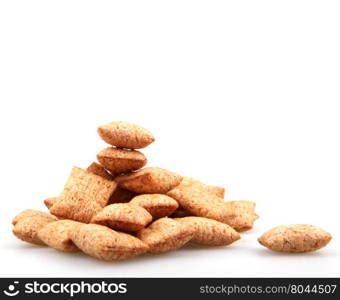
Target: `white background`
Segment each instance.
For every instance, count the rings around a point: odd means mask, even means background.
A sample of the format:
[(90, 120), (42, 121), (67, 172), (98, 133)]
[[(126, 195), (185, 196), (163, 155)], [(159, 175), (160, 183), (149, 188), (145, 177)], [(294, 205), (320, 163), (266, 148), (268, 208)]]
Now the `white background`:
[[(210, 276), (340, 276), (340, 223), (339, 219), (340, 183), (339, 103), (340, 97), (340, 1), (96, 1), (68, 1), (0, 1), (0, 117), (1, 143), (0, 276)], [(156, 142), (143, 151), (148, 157), (150, 166), (158, 166), (217, 185), (229, 186), (229, 199), (249, 199), (257, 202), (259, 218), (253, 230), (242, 235), (242, 240), (229, 247), (207, 248), (188, 246), (181, 250), (158, 256), (145, 255), (131, 260), (114, 263), (101, 262), (81, 254), (63, 254), (48, 248), (27, 245), (12, 236), (11, 218), (26, 208), (45, 209), (42, 202), (44, 198), (58, 195), (73, 165), (86, 168), (95, 158), (96, 153), (106, 146), (97, 135), (96, 127), (112, 120), (125, 120), (140, 124), (152, 131), (156, 137)], [(271, 227), (293, 223), (307, 223), (319, 226), (332, 233), (333, 239), (328, 247), (318, 252), (302, 255), (279, 254), (268, 251), (257, 243), (256, 238)]]

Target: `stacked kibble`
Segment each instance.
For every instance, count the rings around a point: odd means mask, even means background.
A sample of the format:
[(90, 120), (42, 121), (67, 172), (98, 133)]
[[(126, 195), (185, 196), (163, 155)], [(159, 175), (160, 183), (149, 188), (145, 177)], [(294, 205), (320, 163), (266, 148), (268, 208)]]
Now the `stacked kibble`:
[[(152, 134), (144, 128), (127, 122), (112, 122), (98, 128), (99, 135), (110, 146), (97, 154), (98, 163), (94, 162), (85, 170), (74, 166), (60, 196), (53, 198), (49, 198), (44, 201), (50, 213), (27, 209), (13, 219), (13, 232), (20, 240), (39, 245), (47, 245), (60, 251), (69, 252), (81, 251), (102, 260), (112, 261), (130, 258), (146, 252), (158, 254), (177, 249), (189, 242), (211, 246), (226, 246), (240, 239), (240, 232), (251, 229), (258, 216), (255, 212), (255, 203), (247, 200), (231, 201), (224, 201), (224, 188), (205, 184), (195, 179), (182, 176), (158, 167), (145, 167), (147, 159), (143, 153), (137, 150), (146, 147), (155, 140)], [(290, 225), (277, 227), (265, 233), (259, 240), (261, 244), (275, 251), (294, 252), (306, 252), (316, 250), (326, 245), (331, 239), (330, 234), (317, 227), (309, 225)]]

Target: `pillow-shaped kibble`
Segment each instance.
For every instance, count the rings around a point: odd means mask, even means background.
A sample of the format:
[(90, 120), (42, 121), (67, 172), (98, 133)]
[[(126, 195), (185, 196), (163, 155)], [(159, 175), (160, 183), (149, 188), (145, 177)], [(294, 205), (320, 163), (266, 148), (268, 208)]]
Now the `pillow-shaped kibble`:
[(53, 222), (49, 223), (42, 228), (38, 231), (38, 235), (39, 239), (49, 246), (57, 250), (64, 252), (76, 252), (80, 250), (75, 246), (70, 237), (69, 233), (73, 228), (84, 223), (82, 223), (70, 220), (60, 220)]
[(135, 204), (140, 206), (147, 210), (153, 217), (155, 219), (156, 219), (168, 216), (172, 214), (178, 207), (179, 206), (176, 200), (166, 195), (160, 194), (144, 194), (134, 197), (130, 202), (131, 204)]
[(113, 174), (117, 174), (124, 173), (142, 168), (147, 162), (147, 160), (143, 153), (136, 150), (131, 150), (108, 147), (97, 154), (97, 158), (100, 163), (108, 170)]
[(116, 182), (109, 180), (107, 180), (102, 177), (76, 167), (73, 168), (70, 176), (65, 186), (63, 191), (59, 197), (57, 202), (50, 208), (50, 212), (58, 217), (75, 220), (80, 222), (89, 223), (92, 217), (102, 209), (108, 202), (112, 194), (116, 187)]
[(144, 128), (135, 124), (126, 122), (117, 121), (109, 123), (98, 128), (98, 133), (101, 138), (107, 143), (114, 146), (122, 148), (134, 149), (138, 149), (143, 148), (154, 142), (155, 139), (151, 132)]
[(181, 182), (182, 178), (180, 175), (174, 173), (164, 169), (156, 167), (148, 167), (135, 172), (130, 173), (121, 175), (116, 177), (115, 180), (119, 186), (125, 189), (132, 191), (136, 193), (145, 194), (151, 194), (155, 193), (164, 194), (175, 187)]
[(258, 240), (260, 244), (266, 247), (271, 250), (280, 252), (297, 253), (301, 253), (314, 251), (326, 246), (328, 244), (332, 237), (329, 233), (318, 227), (310, 225), (304, 224), (296, 224), (290, 225), (279, 226), (272, 229), (264, 233)]
[(149, 252), (151, 253), (158, 254), (166, 252), (177, 249), (181, 247), (193, 238), (194, 234), (194, 229), (182, 224), (181, 223), (169, 218), (161, 218), (154, 222), (148, 227), (138, 232), (137, 237), (147, 244), (149, 247)]
[(152, 221), (152, 216), (142, 207), (128, 203), (118, 203), (109, 205), (104, 208), (92, 218), (91, 223), (108, 226), (113, 229), (120, 231), (139, 231)]
[(85, 224), (83, 225), (77, 226), (70, 230), (70, 235), (71, 239), (76, 246), (85, 253), (101, 260), (109, 261), (113, 261), (131, 258), (141, 254), (148, 250), (148, 246), (137, 238), (129, 234), (115, 231), (107, 227), (95, 224)]

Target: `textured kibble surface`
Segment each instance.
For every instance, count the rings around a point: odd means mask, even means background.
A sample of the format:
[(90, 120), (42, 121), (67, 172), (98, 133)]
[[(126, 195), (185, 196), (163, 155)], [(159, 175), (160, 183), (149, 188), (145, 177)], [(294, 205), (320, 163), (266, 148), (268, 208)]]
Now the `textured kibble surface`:
[(175, 220), (189, 227), (194, 229), (194, 235), (190, 242), (204, 245), (215, 246), (223, 246), (228, 245), (240, 239), (240, 234), (228, 225), (217, 221), (201, 217), (189, 216), (190, 217), (177, 218)]
[(194, 235), (194, 229), (184, 225), (172, 219), (168, 218), (161, 218), (154, 222), (147, 228), (143, 229), (139, 232), (137, 236), (144, 242), (149, 246), (149, 252), (151, 253), (158, 254), (166, 252), (177, 249), (181, 247), (190, 240), (191, 240)]
[(88, 165), (87, 171), (96, 175), (103, 177), (105, 179), (109, 180), (113, 180), (114, 178), (114, 176), (107, 171), (103, 166), (95, 162), (93, 162), (89, 167)]
[(131, 204), (135, 204), (140, 206), (147, 210), (153, 217), (155, 219), (165, 217), (171, 215), (178, 207), (179, 206), (176, 200), (166, 195), (160, 194), (144, 194), (134, 197), (130, 202)]
[(141, 126), (132, 123), (117, 121), (109, 123), (98, 128), (98, 133), (103, 140), (107, 143), (114, 146), (122, 148), (134, 149), (138, 149), (143, 148), (147, 146), (152, 143), (155, 139), (151, 132)]
[(45, 206), (49, 209), (58, 201), (58, 198), (56, 197), (49, 197), (51, 198), (46, 198), (44, 201)]
[(72, 219), (80, 222), (89, 223), (92, 217), (102, 209), (108, 202), (112, 193), (116, 187), (116, 183), (105, 179), (99, 176), (75, 167), (72, 171), (63, 191), (59, 197), (59, 200), (50, 208), (50, 212), (58, 217)]
[(113, 229), (121, 231), (137, 231), (143, 228), (152, 221), (152, 216), (142, 207), (135, 205), (127, 203), (119, 203), (113, 204), (107, 206), (92, 218), (91, 222), (96, 224), (105, 225)]
[(228, 224), (238, 231), (240, 232), (249, 230), (253, 228), (254, 221), (258, 219), (259, 217), (255, 212), (256, 203), (251, 201), (245, 200), (237, 200), (233, 201), (228, 201), (224, 203), (227, 208), (227, 212), (224, 218), (224, 222)]
[(26, 209), (17, 215), (13, 218), (12, 223), (14, 225), (16, 225), (18, 222), (19, 221), (28, 217), (37, 217), (46, 218), (52, 221), (58, 220), (58, 218), (48, 213), (43, 212), (36, 210), (30, 209)]
[(215, 186), (208, 185), (196, 179), (189, 177), (183, 177), (183, 179), (181, 182), (181, 188), (185, 188), (187, 189), (194, 190), (197, 192), (208, 194), (218, 197), (223, 199), (225, 195), (225, 190), (223, 187)]
[(49, 223), (55, 221), (55, 218), (38, 215), (34, 215), (36, 216), (27, 216), (18, 220), (14, 226), (13, 230), (13, 234), (17, 237), (23, 241), (34, 244), (38, 245), (42, 245), (46, 244), (38, 237), (38, 234), (39, 230)]
[(204, 193), (201, 188), (196, 188), (196, 185), (188, 184), (186, 180), (183, 180), (178, 186), (168, 192), (167, 195), (168, 195), (176, 200), (182, 208), (190, 214), (196, 216), (204, 217), (212, 219), (223, 222), (225, 222), (225, 217), (228, 213), (225, 203), (221, 198), (214, 195), (210, 193)]
[(131, 150), (108, 147), (97, 154), (97, 158), (100, 163), (113, 174), (124, 173), (142, 168), (147, 162), (147, 160), (143, 153), (136, 150)]
[(148, 194), (155, 193), (164, 194), (178, 185), (179, 185), (182, 179), (182, 176), (161, 168), (155, 167), (148, 167), (135, 172), (118, 176), (115, 179), (119, 186), (123, 188), (137, 193), (144, 194)]
[(290, 225), (279, 226), (272, 229), (264, 233), (258, 240), (260, 244), (266, 247), (271, 250), (281, 252), (298, 253), (309, 252), (314, 251), (326, 246), (332, 238), (330, 234), (322, 229), (318, 227), (310, 225), (304, 224), (296, 224)]
[(71, 229), (70, 234), (71, 238), (75, 245), (84, 252), (89, 255), (97, 258), (101, 260), (110, 261), (120, 260), (134, 257), (148, 251), (148, 246), (140, 240), (133, 236), (125, 233), (115, 231), (104, 226), (93, 224), (85, 224)]
[(38, 237), (42, 242), (51, 247), (57, 250), (64, 252), (76, 252), (80, 250), (75, 246), (70, 237), (70, 231), (77, 226), (81, 225), (82, 223), (70, 220), (60, 220), (53, 222), (49, 223), (43, 227), (38, 231)]

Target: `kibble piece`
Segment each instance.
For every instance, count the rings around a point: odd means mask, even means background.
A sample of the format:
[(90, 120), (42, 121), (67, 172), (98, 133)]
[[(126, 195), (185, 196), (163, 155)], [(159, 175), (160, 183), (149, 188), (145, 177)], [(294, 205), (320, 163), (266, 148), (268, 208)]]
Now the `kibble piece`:
[(45, 206), (49, 209), (58, 201), (58, 198), (56, 197), (49, 197), (51, 198), (46, 198), (44, 201)]
[(251, 201), (245, 200), (237, 200), (233, 201), (228, 201), (224, 203), (227, 208), (227, 213), (225, 217), (225, 223), (231, 226), (238, 231), (241, 232), (249, 230), (253, 228), (254, 221), (260, 217), (255, 213), (256, 203)]
[(70, 236), (75, 245), (84, 252), (89, 255), (105, 261), (112, 261), (126, 259), (139, 255), (147, 251), (148, 246), (140, 240), (133, 236), (125, 233), (115, 231), (107, 227), (94, 224), (85, 224), (83, 225), (77, 226), (70, 230)]
[(147, 210), (153, 217), (155, 219), (165, 217), (170, 215), (178, 208), (178, 204), (177, 201), (170, 197), (162, 194), (142, 194), (144, 195), (139, 195), (133, 198), (130, 202), (131, 204), (135, 204), (140, 206)]
[(136, 150), (130, 150), (108, 147), (97, 154), (97, 158), (100, 163), (113, 174), (117, 174), (124, 173), (142, 168), (147, 162), (147, 160), (143, 153)]
[(114, 176), (107, 171), (103, 166), (95, 162), (93, 162), (87, 169), (89, 172), (102, 177), (105, 179), (109, 180), (113, 180), (114, 178)]
[(46, 218), (49, 220), (55, 221), (59, 219), (58, 218), (50, 214), (36, 210), (30, 209), (26, 209), (28, 210), (25, 210), (20, 213), (13, 218), (12, 223), (14, 225), (16, 225), (19, 221), (28, 217)]
[(210, 193), (214, 194), (214, 195), (223, 199), (224, 199), (225, 195), (225, 189), (224, 187), (216, 186), (206, 185), (207, 192)]
[(203, 191), (195, 185), (190, 184), (184, 180), (177, 186), (166, 194), (175, 199), (184, 210), (190, 214), (196, 216), (204, 217), (216, 220), (225, 223), (225, 217), (228, 216), (228, 210), (223, 199), (212, 194)]
[(332, 238), (332, 235), (318, 227), (310, 225), (302, 224), (296, 224), (292, 225), (279, 226), (272, 229), (266, 232), (258, 239), (259, 243), (269, 249), (274, 251), (294, 253), (301, 253), (314, 251), (326, 246)]
[(130, 173), (118, 176), (115, 179), (119, 186), (123, 188), (137, 193), (144, 194), (154, 194), (152, 193), (164, 194), (175, 187), (181, 182), (182, 178), (180, 175), (174, 173), (164, 169), (156, 167), (148, 167), (135, 172)]
[(128, 203), (118, 203), (116, 204), (112, 204), (107, 206), (92, 218), (91, 223), (108, 226), (113, 229), (121, 231), (139, 231), (152, 221), (152, 216), (142, 207)]
[(143, 148), (154, 142), (155, 139), (151, 132), (146, 129), (142, 127), (132, 123), (116, 121), (109, 123), (98, 128), (98, 133), (103, 140), (107, 143), (114, 146), (122, 148), (137, 149)]
[(55, 222), (55, 218), (53, 216), (49, 217), (47, 217), (43, 215), (36, 215), (34, 216), (27, 216), (18, 220), (17, 221), (13, 229), (13, 234), (17, 237), (23, 241), (34, 244), (39, 245), (45, 245), (43, 241), (38, 237), (38, 234), (39, 230), (49, 223), (51, 222)]
[(119, 203), (124, 203), (128, 202), (138, 194), (135, 193), (122, 188), (117, 185), (116, 189), (115, 190), (111, 196), (109, 200), (108, 204)]
[(70, 238), (69, 232), (76, 226), (83, 224), (83, 223), (78, 222), (70, 220), (60, 220), (58, 221), (49, 223), (42, 228), (38, 231), (38, 235), (39, 239), (49, 246), (57, 250), (64, 252), (75, 252), (80, 251), (74, 244)]
[(254, 214), (255, 204), (254, 202), (244, 200), (236, 201), (230, 201), (226, 202), (221, 198), (211, 193), (207, 192), (205, 188), (185, 177), (177, 187), (170, 191), (166, 194), (177, 200), (180, 206), (191, 215), (203, 217), (215, 220), (229, 225), (238, 231), (243, 231), (251, 229), (255, 220), (258, 216)]
[(158, 254), (166, 252), (177, 249), (181, 247), (190, 240), (191, 240), (194, 235), (194, 229), (182, 224), (181, 223), (169, 218), (161, 218), (154, 222), (148, 227), (139, 231), (137, 235), (139, 239), (146, 243), (149, 247), (149, 252), (151, 253)]
[(181, 223), (194, 229), (194, 235), (191, 242), (203, 245), (214, 246), (223, 246), (228, 245), (240, 239), (240, 234), (236, 231), (230, 226), (226, 224), (213, 220), (207, 218), (191, 216), (187, 217), (179, 218), (174, 219)]
[(216, 186), (212, 186), (205, 184), (202, 182), (193, 178), (187, 177), (183, 177), (183, 179), (178, 187), (181, 188), (189, 189), (193, 191), (194, 190), (198, 193), (203, 193), (212, 195), (220, 198), (223, 200), (225, 193), (225, 189), (222, 187)]
[(116, 183), (113, 181), (107, 180), (102, 177), (76, 167), (74, 167), (61, 195), (59, 196), (59, 200), (50, 208), (50, 212), (58, 217), (70, 219), (81, 222), (89, 223), (92, 217), (104, 207), (105, 207), (111, 195), (116, 187)]

